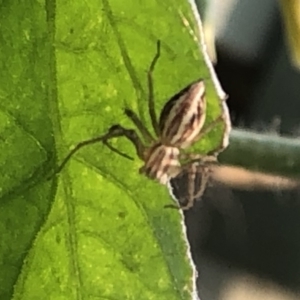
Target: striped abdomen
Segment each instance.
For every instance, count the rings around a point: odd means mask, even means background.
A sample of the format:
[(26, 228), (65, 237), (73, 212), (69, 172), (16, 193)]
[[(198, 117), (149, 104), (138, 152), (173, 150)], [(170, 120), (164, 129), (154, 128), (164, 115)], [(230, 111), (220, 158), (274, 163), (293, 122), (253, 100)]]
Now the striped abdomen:
[(206, 115), (206, 110), (205, 87), (203, 80), (199, 80), (199, 81), (192, 83), (170, 99), (165, 105), (160, 116), (159, 124), (160, 130), (160, 136), (162, 144), (174, 147), (182, 148), (186, 148), (191, 145), (200, 132), (204, 124)]

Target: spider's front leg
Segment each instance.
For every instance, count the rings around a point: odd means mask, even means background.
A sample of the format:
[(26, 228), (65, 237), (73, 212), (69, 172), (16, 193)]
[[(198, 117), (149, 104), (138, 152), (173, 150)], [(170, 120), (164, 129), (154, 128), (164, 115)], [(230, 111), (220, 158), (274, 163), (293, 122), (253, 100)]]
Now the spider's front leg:
[(156, 135), (158, 136), (160, 135), (160, 131), (158, 121), (155, 110), (154, 95), (153, 75), (154, 70), (157, 62), (160, 56), (160, 40), (158, 40), (157, 43), (157, 50), (155, 55), (151, 63), (147, 73), (148, 91), (148, 108), (152, 124), (154, 130)]
[(155, 141), (153, 137), (147, 128), (136, 114), (135, 112), (128, 108), (125, 108), (124, 111), (125, 115), (133, 122), (140, 132), (144, 139), (146, 141), (150, 144), (154, 142)]
[(120, 155), (120, 153), (123, 157), (125, 155), (122, 153), (117, 149), (109, 144), (108, 141), (109, 140), (114, 137), (118, 136), (119, 137), (124, 137), (130, 141), (134, 146), (136, 150), (138, 156), (142, 161), (144, 158), (144, 153), (145, 147), (135, 130), (131, 129), (124, 128), (124, 127), (118, 124), (114, 125), (109, 129), (108, 134), (103, 140), (103, 143), (110, 149)]
[(223, 123), (224, 128), (222, 134), (220, 143), (213, 149), (208, 152), (207, 155), (208, 157), (212, 156), (217, 157), (217, 155), (225, 149), (228, 145), (228, 141), (229, 133), (231, 129), (231, 123), (228, 115), (225, 112), (219, 116), (214, 120), (202, 129), (198, 136), (197, 136), (193, 142), (193, 144), (200, 140), (211, 131), (219, 124)]
[(54, 173), (48, 178), (50, 179), (56, 174), (60, 173), (69, 160), (81, 149), (89, 145), (101, 142), (114, 152), (115, 152), (121, 156), (125, 157), (125, 158), (133, 160), (131, 157), (123, 153), (108, 143), (109, 139), (120, 137), (124, 137), (128, 139), (135, 147), (138, 156), (143, 160), (144, 151), (145, 147), (139, 137), (134, 130), (125, 128), (120, 125), (113, 125), (106, 134), (87, 140), (83, 141), (79, 143), (72, 149), (59, 166)]
[(179, 157), (181, 164), (183, 168), (188, 167), (192, 164), (194, 163), (203, 164), (210, 164), (217, 163), (218, 161), (216, 156), (214, 155), (205, 155), (193, 153), (181, 153)]

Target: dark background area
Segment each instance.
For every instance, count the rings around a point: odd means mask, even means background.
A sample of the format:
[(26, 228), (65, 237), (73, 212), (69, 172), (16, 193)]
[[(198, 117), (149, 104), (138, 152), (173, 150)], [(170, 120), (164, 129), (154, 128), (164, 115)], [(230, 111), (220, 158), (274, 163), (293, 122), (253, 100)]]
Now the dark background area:
[[(246, 191), (225, 187), (215, 183), (208, 187), (202, 199), (189, 211), (185, 214), (188, 234), (193, 254), (199, 273), (198, 286), (202, 300), (221, 299), (221, 290), (234, 273), (245, 272), (252, 275), (260, 282), (263, 278), (274, 283), (282, 289), (300, 293), (300, 190), (278, 190), (274, 186), (274, 190)], [(216, 40), (217, 62), (216, 71), (224, 90), (229, 96), (228, 102), (234, 126), (267, 132), (293, 136), (297, 138), (300, 126), (300, 71), (295, 68), (291, 62), (279, 5), (274, 0), (269, 6), (269, 11), (265, 12), (265, 17), (260, 15), (259, 1), (244, 0), (231, 14), (227, 22), (228, 26)], [(242, 44), (245, 39), (244, 51), (239, 48), (239, 35)], [(250, 2), (255, 3), (257, 9), (249, 9)], [(260, 18), (264, 21), (260, 28)], [(248, 299), (264, 299), (256, 297)], [(264, 18), (269, 18), (267, 23)], [(247, 42), (251, 47), (247, 48)], [(235, 31), (240, 33), (235, 35)]]

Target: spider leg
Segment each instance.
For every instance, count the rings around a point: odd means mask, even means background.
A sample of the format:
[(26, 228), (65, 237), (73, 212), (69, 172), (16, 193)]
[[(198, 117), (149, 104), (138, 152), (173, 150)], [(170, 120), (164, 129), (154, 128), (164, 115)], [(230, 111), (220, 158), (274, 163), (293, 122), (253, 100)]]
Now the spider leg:
[[(167, 207), (177, 208), (180, 209), (185, 210), (189, 210), (194, 204), (194, 202), (204, 194), (209, 178), (209, 170), (206, 165), (200, 165), (197, 163), (193, 162), (184, 167), (187, 169), (188, 175), (188, 180), (187, 199), (187, 203), (183, 205), (182, 206), (179, 202), (179, 206), (173, 205), (168, 205)], [(196, 184), (196, 175), (200, 173), (201, 179), (199, 190)]]
[(217, 161), (216, 156), (212, 155), (204, 155), (192, 153), (181, 153), (179, 159), (180, 157), (180, 161), (186, 161), (180, 165), (184, 166), (182, 167), (190, 165), (193, 163), (199, 162), (208, 163), (217, 163)]
[(160, 132), (157, 118), (155, 110), (154, 99), (154, 94), (153, 79), (152, 75), (156, 64), (160, 56), (160, 42), (158, 39), (157, 44), (157, 49), (156, 54), (153, 59), (148, 70), (147, 78), (148, 80), (148, 90), (149, 94), (148, 99), (148, 107), (152, 125), (157, 136), (159, 136)]
[(183, 171), (186, 170), (188, 171), (188, 187), (187, 191), (188, 195), (187, 199), (188, 199), (186, 204), (181, 205), (180, 202), (180, 200), (178, 200), (178, 204), (168, 204), (163, 207), (165, 208), (169, 208), (178, 209), (187, 210), (193, 206), (194, 201), (195, 197), (194, 194), (195, 186), (195, 182), (197, 171), (196, 163), (191, 163), (189, 162), (185, 168), (184, 166), (181, 172), (185, 172)]
[[(201, 197), (202, 197), (206, 189), (208, 183), (209, 177), (209, 170), (204, 166), (198, 165), (197, 163), (193, 163), (189, 166), (188, 173), (188, 200), (186, 204), (186, 205), (181, 206), (182, 211), (183, 210), (187, 210), (193, 207), (195, 201)], [(197, 192), (196, 189), (199, 188), (195, 185), (196, 181), (196, 176), (198, 173), (200, 177), (201, 175), (201, 180), (199, 189)]]
[(116, 148), (109, 144), (107, 140), (104, 140), (102, 141), (104, 145), (108, 147), (111, 151), (117, 153), (117, 154), (126, 158), (130, 160), (134, 160), (131, 156), (127, 155), (127, 154), (120, 151)]
[[(187, 171), (188, 175), (187, 194), (187, 203), (182, 205), (180, 203), (180, 199), (178, 205), (170, 204), (163, 206), (166, 208), (172, 208), (186, 210), (190, 209), (193, 205), (196, 199), (201, 197), (204, 193), (209, 179), (209, 165), (218, 163), (215, 156), (205, 156), (197, 154), (189, 153), (180, 153), (180, 160), (188, 160), (184, 163), (180, 165), (182, 169), (181, 172)], [(199, 190), (196, 184), (197, 180), (196, 179), (196, 174), (200, 174), (201, 178)]]
[(195, 191), (194, 189), (193, 200), (197, 200), (197, 198), (200, 198), (204, 193), (210, 176), (210, 172), (209, 165), (205, 163), (204, 164), (194, 163), (193, 164), (193, 171), (196, 173), (200, 174), (201, 178), (201, 181), (199, 190), (195, 193)]
[[(202, 176), (203, 174), (202, 180), (206, 180), (209, 176), (209, 166), (218, 164), (218, 161), (215, 155), (203, 155), (191, 153), (181, 153), (180, 156), (180, 160), (186, 159), (184, 160), (187, 160), (183, 163), (181, 165), (182, 168), (192, 172), (198, 172), (198, 170), (202, 169)], [(201, 193), (198, 192), (194, 198), (197, 198), (201, 196)], [(202, 186), (202, 182), (201, 180), (201, 184)]]
[[(182, 206), (181, 205), (181, 209), (186, 210), (190, 209), (194, 204), (194, 202), (204, 194), (208, 182), (209, 176), (209, 175), (208, 171), (206, 167), (200, 166), (196, 163), (192, 163), (189, 167), (188, 172), (188, 181), (189, 179), (188, 186), (188, 201), (186, 205)], [(196, 188), (195, 184), (196, 180), (196, 176), (197, 172), (199, 174), (200, 172), (201, 179), (200, 187), (198, 191), (195, 193), (195, 188)]]
[(124, 157), (128, 159), (133, 160), (131, 157), (121, 152), (109, 144), (108, 141), (110, 139), (123, 136), (133, 143), (136, 149), (138, 155), (142, 160), (143, 154), (144, 146), (138, 136), (134, 130), (127, 129), (119, 125), (114, 125), (109, 129), (107, 133), (101, 136), (80, 142), (72, 149), (59, 166), (54, 173), (54, 174), (49, 177), (49, 179), (54, 175), (60, 173), (64, 167), (74, 154), (78, 152), (82, 148), (86, 146), (101, 142), (105, 145), (111, 150)]
[(186, 204), (184, 205), (180, 205), (180, 208), (183, 210), (187, 210), (193, 206), (195, 197), (194, 198), (195, 182), (197, 171), (196, 164), (192, 164), (189, 166), (188, 173), (188, 200)]
[[(151, 63), (147, 73), (148, 87), (148, 108), (151, 120), (152, 125), (156, 135), (159, 136), (160, 132), (158, 124), (158, 122), (155, 110), (154, 99), (154, 90), (152, 73), (153, 73), (155, 66), (160, 56), (160, 42), (158, 39), (157, 44), (157, 49), (156, 54), (153, 59)], [(146, 141), (150, 143), (154, 141), (156, 141), (155, 140), (149, 131), (136, 114), (131, 109), (125, 108), (124, 112), (126, 116), (130, 118), (133, 123), (134, 123), (141, 133), (143, 137)]]
[[(193, 195), (193, 200), (197, 200), (197, 198), (199, 198), (204, 194), (209, 178), (209, 171), (208, 169), (204, 167), (201, 171), (201, 182), (199, 190), (196, 194)], [(196, 171), (197, 173), (197, 170)]]
[(212, 130), (220, 123), (223, 121), (225, 122), (225, 128), (222, 136), (222, 140), (221, 143), (216, 146), (214, 150), (209, 151), (208, 156), (215, 156), (223, 150), (227, 145), (228, 144), (224, 145), (224, 140), (228, 134), (228, 129), (227, 131), (228, 125), (228, 121), (227, 123), (223, 115), (221, 115), (218, 117), (205, 127), (196, 138), (193, 142), (194, 143), (200, 140), (201, 139)]
[[(126, 138), (135, 146), (138, 157), (142, 160), (144, 159), (144, 151), (145, 147), (141, 140), (135, 131), (135, 130), (124, 128), (123, 126), (119, 125), (114, 125), (109, 129), (109, 133), (114, 134), (112, 135), (119, 134), (116, 136), (120, 137), (123, 136)], [(110, 137), (110, 136), (104, 138), (104, 144), (108, 145), (107, 144), (107, 140), (108, 140), (115, 136)], [(116, 149), (110, 145), (111, 150), (112, 149)], [(119, 153), (121, 153), (118, 151), (114, 151)]]
[[(186, 166), (183, 166), (182, 172), (186, 171), (187, 173), (187, 181), (188, 179), (187, 188), (187, 200), (185, 204), (181, 204), (179, 198), (178, 203), (178, 205), (174, 204), (170, 204), (163, 206), (166, 208), (180, 209), (184, 210), (188, 210), (193, 206), (196, 199), (202, 196), (206, 188), (207, 184), (209, 178), (206, 166), (198, 163), (193, 162), (189, 162)], [(197, 180), (196, 179), (196, 174), (200, 174), (201, 178), (199, 190), (197, 186), (196, 185)]]
[(128, 118), (132, 119), (131, 120), (139, 130), (145, 140), (149, 143), (153, 142), (154, 140), (153, 136), (151, 134), (135, 113), (135, 112), (127, 108), (124, 111), (124, 112)]

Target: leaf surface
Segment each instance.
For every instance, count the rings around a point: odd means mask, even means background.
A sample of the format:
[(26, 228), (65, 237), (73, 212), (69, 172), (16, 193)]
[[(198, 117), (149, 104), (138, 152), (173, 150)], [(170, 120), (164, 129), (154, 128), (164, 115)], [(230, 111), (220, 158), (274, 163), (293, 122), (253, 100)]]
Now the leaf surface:
[[(208, 109), (207, 123), (220, 115), (221, 107), (199, 48), (182, 22), (182, 14), (193, 24), (193, 16), (188, 2), (176, 1), (117, 1), (35, 1), (17, 3), (13, 1), (2, 3), (0, 34), (2, 42), (1, 60), (0, 115), (0, 162), (2, 171), (0, 175), (0, 227), (1, 237), (0, 299), (191, 299), (193, 273), (187, 254), (188, 249), (182, 232), (181, 215), (178, 211), (162, 208), (171, 201), (166, 188), (140, 175), (138, 170), (142, 163), (137, 159), (133, 145), (121, 138), (112, 141), (112, 145), (136, 159), (131, 161), (117, 155), (101, 144), (86, 147), (71, 159), (59, 176), (49, 181), (46, 177), (67, 154), (71, 147), (82, 140), (101, 135), (113, 124), (119, 123), (126, 127), (133, 127), (123, 113), (123, 108), (128, 107), (137, 112), (147, 127), (152, 129), (147, 110), (147, 89), (146, 72), (155, 54), (157, 39), (162, 40), (161, 57), (154, 72), (156, 109), (158, 113), (170, 97), (192, 81), (203, 77), (207, 84)], [(195, 148), (205, 152), (220, 142), (221, 124)]]

